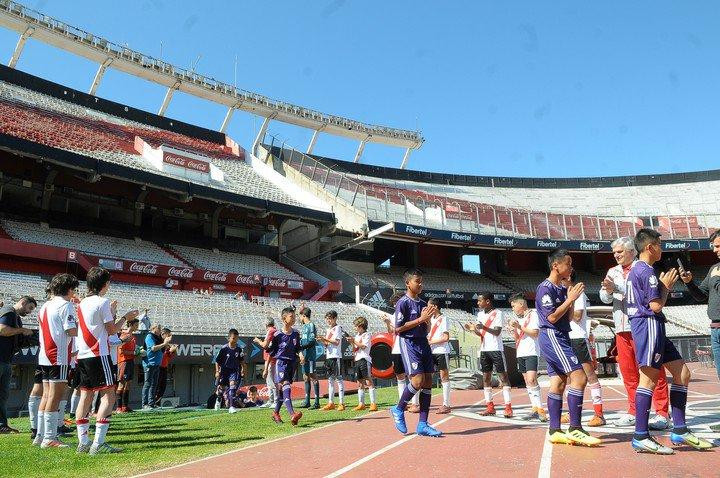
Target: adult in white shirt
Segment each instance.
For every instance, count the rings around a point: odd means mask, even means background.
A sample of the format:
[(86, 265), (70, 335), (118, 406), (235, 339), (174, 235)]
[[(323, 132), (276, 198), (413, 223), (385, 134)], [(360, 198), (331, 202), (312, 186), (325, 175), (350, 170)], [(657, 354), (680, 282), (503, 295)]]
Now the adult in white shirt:
[(511, 389), (508, 376), (503, 344), (501, 335), (503, 327), (503, 316), (502, 312), (494, 308), (492, 301), (492, 293), (483, 292), (478, 295), (478, 320), (476, 325), (465, 324), (466, 329), (475, 332), (480, 338), (479, 367), (483, 374), (484, 395), (487, 407), (480, 415), (484, 416), (495, 415), (496, 411), (492, 397), (492, 376), (493, 368), (498, 375), (501, 382), (505, 407), (504, 416), (510, 419), (513, 415), (511, 404)]
[(66, 392), (72, 351), (72, 337), (77, 336), (77, 328), (75, 308), (71, 301), (80, 283), (74, 275), (64, 273), (54, 275), (46, 289), (52, 297), (42, 305), (38, 315), (39, 335), (40, 343), (38, 357), (39, 366), (42, 372), (43, 390), (42, 397), (38, 411), (37, 432), (33, 444), (45, 448), (65, 448), (69, 446), (58, 439), (57, 432), (61, 417), (58, 407)]
[[(637, 254), (633, 238), (627, 237), (620, 237), (611, 244), (615, 261), (617, 265), (609, 269), (602, 283), (599, 293), (601, 301), (607, 304), (612, 304), (617, 356), (616, 358), (628, 397), (628, 413), (615, 422), (615, 426), (633, 426), (635, 422), (635, 396), (639, 381), (639, 371), (635, 354), (635, 347), (631, 332), (630, 325), (625, 308), (626, 279), (633, 265)], [(666, 375), (663, 367), (660, 374), (657, 385), (653, 393), (653, 406), (657, 413), (649, 422), (649, 428), (656, 430), (668, 429), (669, 396)]]
[[(80, 374), (79, 385), (81, 392), (76, 414), (76, 421), (79, 443), (77, 451), (81, 453), (99, 454), (104, 453), (116, 453), (122, 450), (110, 446), (104, 441), (109, 427), (109, 420), (116, 398), (115, 394), (116, 378), (110, 356), (109, 336), (118, 333), (126, 322), (139, 316), (139, 310), (134, 310), (119, 319), (116, 316), (117, 302), (104, 298), (110, 287), (111, 274), (105, 268), (93, 267), (88, 272), (86, 278), (88, 294), (81, 302), (78, 308), (78, 325), (80, 332), (77, 337), (77, 370)], [(96, 431), (92, 443), (89, 437), (89, 422), (87, 418), (95, 391), (99, 393), (101, 400), (96, 416)]]
[[(589, 300), (586, 294), (582, 293), (574, 302), (574, 307), (570, 322), (571, 330), (569, 334), (571, 345), (576, 356), (582, 365), (587, 378), (587, 386), (590, 390), (593, 403), (594, 415), (586, 425), (590, 427), (604, 426), (606, 422), (603, 411), (602, 389), (595, 368), (595, 362), (592, 357), (589, 342), (592, 321), (588, 320), (587, 311)], [(576, 273), (573, 271), (569, 280), (563, 281), (563, 283), (568, 289), (574, 285), (576, 281)], [(569, 421), (569, 415), (567, 419)]]
[(437, 312), (431, 317), (428, 341), (431, 349), (436, 371), (440, 374), (443, 396), (443, 405), (437, 410), (436, 414), (447, 414), (451, 412), (450, 403), (449, 351), (449, 340), (450, 338), (448, 320), (440, 313), (440, 301), (436, 298), (431, 298), (427, 304), (437, 306)]
[(544, 423), (548, 420), (546, 412), (542, 404), (540, 387), (537, 380), (538, 365), (539, 361), (537, 343), (537, 338), (539, 334), (539, 325), (536, 311), (528, 309), (526, 298), (522, 293), (515, 293), (509, 299), (514, 317), (510, 318), (509, 325), (514, 336), (516, 345), (516, 359), (519, 372), (523, 375), (532, 410), (529, 414), (523, 417), (524, 420), (539, 420)]

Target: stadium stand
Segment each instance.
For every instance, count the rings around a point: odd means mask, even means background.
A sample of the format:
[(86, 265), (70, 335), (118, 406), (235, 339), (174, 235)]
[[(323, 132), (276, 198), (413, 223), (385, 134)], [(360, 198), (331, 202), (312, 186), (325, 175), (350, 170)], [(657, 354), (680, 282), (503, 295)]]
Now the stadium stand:
[(165, 251), (154, 243), (138, 239), (133, 240), (90, 233), (53, 228), (49, 228), (39, 224), (27, 223), (8, 220), (3, 220), (1, 224), (6, 233), (16, 240), (26, 242), (75, 249), (90, 254), (102, 257), (140, 261), (175, 266), (185, 266), (185, 264)]
[[(665, 238), (706, 238), (710, 230), (720, 225), (720, 216), (712, 202), (707, 200), (705, 192), (710, 188), (720, 186), (720, 181), (684, 181), (681, 187), (690, 196), (687, 201), (666, 202), (665, 198), (674, 196), (679, 181), (666, 184), (635, 186), (629, 177), (625, 186), (602, 187), (602, 178), (592, 178), (598, 183), (593, 187), (571, 187), (559, 180), (544, 187), (505, 187), (502, 180), (521, 178), (488, 178), (405, 171), (362, 165), (302, 154), (296, 151), (270, 146), (270, 151), (290, 166), (317, 182), (342, 200), (365, 212), (370, 220), (395, 221), (458, 231), (558, 239), (610, 240), (623, 235), (633, 235), (639, 227), (650, 226), (661, 232)], [(648, 204), (666, 204), (662, 211), (648, 209)], [(495, 179), (499, 184), (471, 185), (467, 183), (486, 183)], [(466, 184), (455, 184), (451, 178), (463, 178)], [(413, 180), (397, 178), (402, 174), (413, 175)], [(441, 175), (444, 182), (430, 180)]]
[[(158, 170), (135, 149), (136, 137), (156, 148), (163, 145), (202, 156), (225, 175), (222, 181), (211, 181), (208, 186), (222, 191), (283, 204), (303, 207), (307, 206), (286, 194), (255, 171), (244, 159), (245, 152), (239, 148), (200, 139), (129, 120), (91, 109), (4, 81), (0, 81), (0, 133), (25, 140), (131, 168), (165, 176), (173, 176), (172, 172)], [(194, 180), (177, 176), (183, 180)]]
[(302, 277), (266, 257), (213, 250), (202, 249), (187, 246), (171, 245), (171, 248), (190, 264), (198, 268), (215, 271), (219, 271), (250, 275), (259, 274), (265, 277), (282, 278), (293, 280), (306, 280)]
[[(424, 274), (424, 289), (442, 291), (449, 289), (452, 291), (467, 292), (489, 291), (494, 292), (510, 292), (511, 289), (480, 274), (462, 273), (446, 269), (430, 268), (423, 268)], [(355, 276), (366, 285), (374, 285), (374, 283), (386, 284), (398, 289), (405, 287), (403, 279), (404, 267), (390, 267), (388, 268), (378, 268), (372, 276)]]

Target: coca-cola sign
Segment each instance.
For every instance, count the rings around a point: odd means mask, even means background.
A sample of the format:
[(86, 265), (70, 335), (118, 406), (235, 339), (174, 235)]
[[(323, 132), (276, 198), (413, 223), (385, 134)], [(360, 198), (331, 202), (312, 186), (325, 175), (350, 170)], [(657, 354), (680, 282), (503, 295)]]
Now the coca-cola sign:
[(128, 271), (131, 272), (147, 275), (156, 275), (158, 272), (158, 265), (154, 264), (134, 262), (130, 264)]
[(194, 269), (186, 267), (170, 267), (168, 270), (168, 276), (186, 279), (192, 279), (194, 274)]
[(276, 278), (266, 278), (265, 281), (266, 281), (266, 285), (270, 287), (282, 288), (286, 288), (287, 286), (287, 281), (286, 279)]
[(209, 173), (210, 169), (210, 166), (208, 162), (186, 157), (171, 153), (164, 152), (163, 157), (163, 162), (176, 166), (204, 173)]
[(223, 283), (227, 281), (227, 273), (219, 272), (205, 271), (203, 278), (205, 281), (219, 282)]
[(259, 277), (255, 276), (249, 276), (237, 274), (235, 278), (235, 283), (239, 284), (248, 285), (255, 285), (259, 283), (260, 282)]

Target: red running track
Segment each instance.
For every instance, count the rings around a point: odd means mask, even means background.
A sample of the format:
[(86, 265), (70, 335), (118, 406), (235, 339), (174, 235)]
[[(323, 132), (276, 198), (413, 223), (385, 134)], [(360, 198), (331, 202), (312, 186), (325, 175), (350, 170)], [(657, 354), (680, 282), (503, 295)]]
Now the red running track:
[[(346, 476), (369, 477), (427, 474), (446, 477), (497, 476), (530, 477), (561, 476), (586, 476), (590, 473), (600, 473), (604, 476), (648, 476), (649, 470), (653, 476), (718, 476), (720, 450), (701, 452), (680, 448), (670, 457), (635, 454), (630, 447), (632, 429), (620, 429), (610, 426), (587, 430), (604, 440), (600, 448), (588, 448), (546, 444), (546, 427), (536, 423), (498, 417), (480, 417), (474, 412), (481, 408), (482, 391), (454, 391), (452, 395), (453, 415), (436, 415), (433, 410), (430, 419), (445, 435), (436, 440), (411, 434), (404, 437), (395, 430), (387, 410), (367, 414), (356, 420), (337, 422), (305, 432), (301, 440), (294, 435), (144, 475), (155, 477), (202, 477), (237, 471), (237, 464), (241, 463), (242, 474), (252, 476), (257, 474), (292, 477)], [(714, 370), (695, 367), (688, 400), (689, 425), (707, 438), (720, 438), (720, 434), (708, 432), (707, 423), (720, 423), (720, 387)], [(617, 416), (627, 408), (622, 384), (604, 386), (605, 412), (608, 417)], [(513, 389), (513, 402), (518, 416), (526, 410), (528, 399), (524, 389)], [(408, 428), (413, 431), (417, 422), (417, 415), (407, 414)], [(669, 443), (666, 432), (657, 432), (660, 442)], [(587, 399), (585, 421), (591, 414), (591, 405)], [(432, 406), (438, 405), (440, 397), (435, 395)], [(276, 458), (281, 449), (283, 460)]]

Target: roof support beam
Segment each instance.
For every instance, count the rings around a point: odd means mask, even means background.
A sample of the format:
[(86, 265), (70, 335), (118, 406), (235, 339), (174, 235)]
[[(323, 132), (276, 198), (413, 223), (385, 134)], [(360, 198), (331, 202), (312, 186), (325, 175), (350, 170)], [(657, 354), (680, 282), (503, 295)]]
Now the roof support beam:
[(314, 130), (314, 131), (307, 149), (305, 154), (312, 154), (312, 152), (316, 143), (318, 135), (319, 135), (320, 131), (320, 129), (319, 129)]
[(229, 107), (224, 118), (220, 128), (220, 133), (225, 133), (235, 110), (239, 107), (242, 102), (238, 102), (238, 103), (234, 105)]
[(353, 161), (353, 163), (358, 163), (364, 151), (365, 146), (369, 139), (371, 139), (369, 135), (367, 138), (361, 141), (359, 145)]
[(180, 82), (176, 82), (173, 86), (169, 87), (167, 91), (162, 104), (158, 112), (158, 116), (164, 116), (165, 113), (174, 93), (180, 86)]
[(264, 140), (265, 135), (267, 131), (268, 126), (272, 118), (273, 117), (265, 117), (263, 122), (254, 142), (252, 148), (252, 154), (257, 156), (257, 148)]
[(108, 66), (114, 61), (110, 58), (107, 58), (99, 67), (94, 78), (89, 91), (90, 96), (95, 94), (100, 83)]
[(13, 53), (9, 61), (8, 66), (14, 69), (20, 57), (24, 48), (24, 46), (27, 40), (34, 32), (34, 28), (28, 26), (25, 30), (20, 36)]
[(413, 148), (407, 148), (404, 155), (400, 168), (401, 169), (405, 169), (411, 153), (412, 149)]

